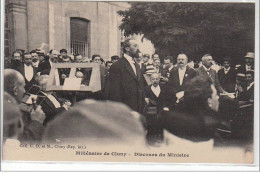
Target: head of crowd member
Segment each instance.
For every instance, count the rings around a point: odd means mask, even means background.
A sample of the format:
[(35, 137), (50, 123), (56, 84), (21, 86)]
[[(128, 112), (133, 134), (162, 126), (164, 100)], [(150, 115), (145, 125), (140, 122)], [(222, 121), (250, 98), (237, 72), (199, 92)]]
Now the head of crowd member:
[(16, 67), (17, 67), (21, 64), (22, 60), (21, 53), (18, 51), (14, 51), (12, 55), (11, 64), (15, 66)]
[(213, 66), (213, 59), (211, 55), (209, 54), (205, 54), (205, 56), (204, 54), (202, 58), (201, 61), (202, 59), (202, 63), (207, 69), (211, 68), (212, 64)]
[(164, 61), (164, 67), (166, 68), (170, 68), (173, 64), (173, 57), (171, 56), (166, 56), (163, 61)]
[(107, 69), (109, 70), (113, 63), (112, 61), (107, 61), (106, 64)]
[(254, 53), (252, 52), (247, 52), (247, 55), (245, 57), (245, 64), (248, 66), (252, 66), (254, 63)]
[(36, 53), (38, 54), (39, 60), (41, 62), (45, 60), (45, 55), (44, 51), (40, 49), (36, 49)]
[(217, 91), (214, 85), (210, 79), (209, 78), (205, 78), (201, 76), (197, 76), (188, 83), (186, 89), (184, 96), (184, 100), (188, 108), (190, 108), (192, 111), (197, 110), (203, 110), (201, 111), (207, 110), (209, 109), (217, 112), (219, 107), (219, 96), (217, 95)]
[(152, 57), (152, 59), (159, 59), (159, 55), (157, 54), (153, 54)]
[(248, 85), (250, 85), (253, 81), (254, 83), (254, 71), (253, 70), (249, 70), (245, 72), (245, 78)]
[(53, 49), (51, 51), (50, 49), (49, 56), (49, 60), (54, 63), (58, 63), (58, 59), (59, 53), (57, 50)]
[(102, 66), (103, 65), (105, 65), (105, 62), (103, 58), (100, 58)]
[(157, 87), (159, 85), (160, 81), (160, 74), (158, 73), (153, 73), (153, 75), (152, 73), (150, 77), (151, 83), (154, 87)]
[(42, 91), (46, 91), (49, 78), (49, 71), (48, 70), (46, 71), (42, 71), (40, 75), (37, 80), (37, 83), (41, 90)]
[(102, 63), (101, 56), (96, 54), (92, 56), (92, 62), (100, 64)]
[(119, 56), (115, 55), (111, 57), (111, 62), (114, 63), (119, 60)]
[(140, 119), (140, 114), (133, 112), (128, 107), (121, 103), (113, 102), (106, 102), (87, 99), (83, 101), (79, 102), (70, 110), (61, 114), (47, 125), (43, 139), (44, 143), (46, 141), (49, 143), (55, 143), (56, 139), (59, 139), (60, 143), (84, 143), (88, 145), (100, 145), (105, 147), (109, 145), (133, 145), (144, 146), (145, 140), (145, 134)]
[(144, 64), (148, 63), (149, 59), (150, 59), (150, 55), (148, 54), (144, 54), (143, 57), (143, 63), (146, 63)]
[(243, 85), (245, 82), (245, 74), (241, 73), (237, 73), (236, 78), (235, 84), (236, 83), (238, 85)]
[(75, 56), (71, 54), (67, 55), (70, 57), (71, 61), (75, 61)]
[(29, 66), (32, 65), (32, 55), (29, 53), (24, 53), (23, 57), (23, 61), (25, 65)]
[(231, 65), (230, 62), (231, 62), (230, 58), (224, 58), (223, 63), (224, 70), (225, 69), (229, 69)]
[(83, 57), (82, 62), (85, 63), (90, 63), (92, 61), (87, 57)]
[(67, 56), (67, 50), (65, 49), (61, 49), (60, 51), (60, 55), (63, 56)]
[(62, 57), (63, 63), (70, 63), (71, 61), (70, 57), (66, 55), (65, 55), (63, 56)]
[(63, 56), (59, 55), (58, 54), (57, 62), (59, 63), (63, 63)]
[(38, 67), (39, 61), (39, 57), (37, 53), (36, 54), (36, 50), (33, 50), (29, 53), (31, 53), (32, 59), (32, 64), (34, 67)]
[(15, 70), (11, 69), (5, 69), (4, 72), (4, 91), (5, 91), (14, 97), (17, 101), (17, 102), (21, 102), (22, 99), (25, 92), (24, 86), (25, 88), (25, 82), (24, 78), (21, 73)]
[(186, 66), (188, 62), (188, 58), (186, 54), (179, 54), (177, 57), (177, 64), (179, 68), (183, 68), (186, 67)]
[(3, 142), (6, 143), (4, 142), (8, 139), (15, 139), (17, 140), (20, 135), (23, 131), (24, 128), (22, 118), (22, 113), (21, 113), (19, 108), (18, 105), (15, 105), (4, 100), (3, 105)]
[(136, 40), (132, 39), (128, 39), (124, 41), (123, 46), (123, 50), (124, 54), (126, 54), (132, 57), (132, 58), (137, 57), (138, 57), (139, 50), (139, 46)]
[(153, 63), (154, 67), (159, 68), (161, 64), (160, 61), (160, 59), (158, 58), (154, 59), (153, 58)]

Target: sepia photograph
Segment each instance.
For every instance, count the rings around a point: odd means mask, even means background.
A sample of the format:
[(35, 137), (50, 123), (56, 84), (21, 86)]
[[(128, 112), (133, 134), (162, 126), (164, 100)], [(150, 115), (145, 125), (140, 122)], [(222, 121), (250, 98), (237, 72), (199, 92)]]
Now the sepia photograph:
[(1, 48), (2, 82), (1, 99), (2, 161), (7, 164), (14, 161), (45, 162), (56, 163), (63, 162), (76, 163), (80, 162), (174, 164), (229, 164), (254, 167), (259, 160), (257, 152), (259, 147), (259, 101), (259, 87), (258, 83), (259, 61), (259, 32), (259, 11), (257, 11), (260, 2), (250, 1), (223, 2), (213, 1), (191, 2), (187, 1), (85, 1), (60, 0), (3, 0), (1, 12), (2, 26)]

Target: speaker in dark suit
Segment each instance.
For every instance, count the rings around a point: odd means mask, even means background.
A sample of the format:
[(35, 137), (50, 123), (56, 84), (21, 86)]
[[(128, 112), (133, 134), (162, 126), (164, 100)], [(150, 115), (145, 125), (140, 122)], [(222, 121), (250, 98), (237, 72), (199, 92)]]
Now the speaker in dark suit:
[(127, 105), (135, 111), (142, 112), (143, 102), (143, 77), (141, 74), (140, 68), (137, 64), (133, 59), (138, 51), (138, 45), (135, 40), (129, 39), (127, 39), (124, 43), (124, 54), (122, 58), (121, 58), (110, 67), (109, 74), (108, 98), (110, 100), (126, 103), (125, 104)]

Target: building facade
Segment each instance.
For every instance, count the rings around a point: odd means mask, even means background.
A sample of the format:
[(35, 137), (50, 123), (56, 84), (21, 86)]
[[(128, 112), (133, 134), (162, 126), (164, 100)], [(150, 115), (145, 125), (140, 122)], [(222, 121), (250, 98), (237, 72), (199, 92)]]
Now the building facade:
[(121, 42), (124, 41), (124, 37), (118, 27), (121, 23), (121, 18), (116, 11), (128, 9), (131, 6), (126, 2), (87, 2), (79, 1), (75, 2), (67, 1), (49, 1), (45, 0), (41, 1), (35, 0), (6, 0), (5, 5), (6, 8), (5, 13), (6, 17), (5, 28), (5, 56), (9, 56), (16, 49), (21, 49), (28, 51), (41, 47), (43, 43), (47, 44), (50, 49), (55, 49), (59, 50), (63, 48), (67, 49), (69, 53), (76, 54), (78, 53), (88, 57), (94, 54), (100, 54), (106, 61), (113, 55), (120, 55), (121, 51)]

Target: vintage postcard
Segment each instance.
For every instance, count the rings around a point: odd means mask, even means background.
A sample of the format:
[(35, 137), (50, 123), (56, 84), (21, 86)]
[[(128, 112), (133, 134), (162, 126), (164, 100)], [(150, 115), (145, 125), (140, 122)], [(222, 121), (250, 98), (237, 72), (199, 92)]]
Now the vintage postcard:
[(3, 132), (2, 158), (3, 162), (28, 161), (55, 162), (59, 161), (80, 162), (140, 163), (171, 164), (189, 163), (219, 165), (226, 164), (255, 167), (258, 160), (259, 120), (258, 96), (259, 88), (259, 69), (259, 33), (259, 21), (258, 1), (219, 2), (215, 1), (189, 2), (171, 1), (159, 2), (153, 1), (102, 1), (6, 0), (1, 3), (4, 10), (2, 14), (4, 35), (1, 39), (3, 52), (2, 65), (3, 82), (2, 99), (2, 127)]

